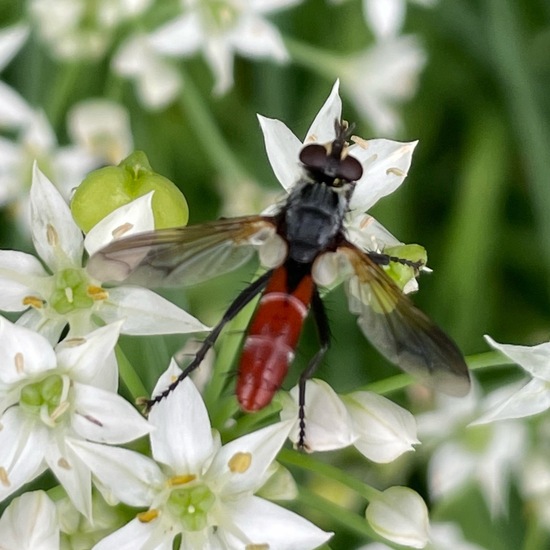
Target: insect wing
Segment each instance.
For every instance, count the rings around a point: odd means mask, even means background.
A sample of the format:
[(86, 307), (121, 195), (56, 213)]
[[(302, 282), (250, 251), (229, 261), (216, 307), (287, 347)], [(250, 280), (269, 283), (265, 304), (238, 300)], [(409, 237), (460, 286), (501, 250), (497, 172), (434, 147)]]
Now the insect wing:
[(421, 311), (413, 305), (410, 300), (369, 256), (353, 246), (349, 245), (338, 249), (346, 254), (353, 268), (349, 279), (344, 283), (351, 311), (359, 316), (358, 323), (363, 333), (382, 355), (405, 371), (421, 379), (429, 385), (449, 395), (460, 397), (469, 393), (470, 381), (468, 370), (462, 354), (455, 343)]
[(275, 227), (270, 218), (261, 216), (249, 216), (187, 227), (164, 229), (141, 233), (115, 240), (91, 256), (87, 265), (88, 273), (103, 282), (128, 283), (151, 287), (158, 286), (189, 286), (235, 269), (247, 261), (254, 253), (255, 247), (260, 245), (275, 232)]

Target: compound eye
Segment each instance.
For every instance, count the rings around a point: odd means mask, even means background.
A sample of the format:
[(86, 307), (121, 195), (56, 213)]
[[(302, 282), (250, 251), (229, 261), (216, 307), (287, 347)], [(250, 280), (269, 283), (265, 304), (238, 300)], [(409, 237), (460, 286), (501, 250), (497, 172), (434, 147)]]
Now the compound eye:
[(348, 156), (343, 159), (339, 162), (338, 177), (341, 179), (352, 182), (360, 179), (363, 173), (363, 169), (361, 164), (355, 157)]
[(300, 152), (299, 159), (307, 168), (319, 171), (324, 173), (327, 163), (327, 149), (323, 145), (317, 144), (311, 144), (304, 147)]

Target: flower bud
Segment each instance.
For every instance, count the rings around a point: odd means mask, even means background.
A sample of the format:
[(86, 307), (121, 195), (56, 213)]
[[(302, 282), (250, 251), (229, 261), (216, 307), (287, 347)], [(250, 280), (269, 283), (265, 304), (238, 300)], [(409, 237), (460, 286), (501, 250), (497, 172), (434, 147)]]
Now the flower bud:
[(76, 223), (85, 233), (114, 210), (154, 190), (152, 205), (156, 229), (186, 225), (188, 218), (188, 207), (184, 196), (175, 184), (163, 176), (154, 172), (151, 167), (145, 154), (140, 151), (136, 151), (116, 166), (107, 166), (94, 171), (87, 176), (76, 190), (71, 201), (71, 210)]

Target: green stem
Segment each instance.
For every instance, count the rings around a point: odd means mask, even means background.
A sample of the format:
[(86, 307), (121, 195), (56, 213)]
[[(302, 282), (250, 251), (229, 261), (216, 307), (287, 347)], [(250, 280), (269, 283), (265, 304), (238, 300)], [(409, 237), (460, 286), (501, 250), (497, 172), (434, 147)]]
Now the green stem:
[(119, 376), (134, 400), (140, 397), (147, 396), (148, 392), (140, 378), (120, 347), (121, 346), (116, 345), (115, 352), (119, 368)]
[(520, 19), (517, 15), (517, 9), (510, 0), (489, 0), (486, 4), (486, 26), (497, 74), (501, 81), (501, 86), (509, 106), (511, 122), (515, 125), (520, 156), (524, 159), (526, 170), (532, 185), (533, 203), (537, 219), (541, 243), (547, 267), (550, 267), (550, 195), (548, 181), (548, 151), (550, 151), (550, 131), (543, 111), (539, 103), (538, 84), (531, 70), (525, 40), (525, 29), (518, 28)]
[(338, 523), (361, 537), (371, 540), (380, 540), (380, 538), (369, 525), (365, 517), (357, 515), (342, 507), (305, 489), (301, 488), (298, 497), (297, 502), (311, 509), (317, 510), (329, 517), (333, 521)]
[(278, 455), (278, 459), (281, 463), (298, 467), (334, 481), (336, 481), (349, 488), (367, 500), (370, 501), (380, 496), (381, 492), (374, 488), (360, 481), (355, 477), (338, 468), (327, 463), (321, 462), (306, 454), (287, 449), (282, 449)]
[(49, 100), (45, 108), (50, 123), (53, 128), (58, 128), (61, 123), (68, 101), (81, 75), (82, 65), (74, 62), (59, 66), (61, 67), (56, 76), (55, 83), (52, 87), (52, 91), (49, 96)]
[(294, 62), (330, 80), (334, 80), (336, 76), (340, 75), (343, 66), (342, 57), (333, 54), (310, 45), (288, 37), (284, 37), (285, 44)]
[(225, 174), (236, 181), (253, 180), (234, 154), (219, 129), (201, 96), (190, 77), (184, 75), (184, 88), (180, 97), (180, 106), (195, 131), (197, 138), (203, 147), (205, 153), (209, 156), (212, 163), (220, 173)]

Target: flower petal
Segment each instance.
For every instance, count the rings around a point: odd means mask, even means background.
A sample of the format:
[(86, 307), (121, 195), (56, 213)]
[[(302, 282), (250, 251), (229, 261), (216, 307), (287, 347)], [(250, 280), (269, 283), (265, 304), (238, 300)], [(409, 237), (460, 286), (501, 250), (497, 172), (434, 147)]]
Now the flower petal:
[(150, 506), (158, 492), (164, 487), (165, 477), (159, 467), (153, 460), (134, 451), (121, 448), (98, 444), (80, 440), (71, 440), (70, 446), (79, 457), (90, 469), (106, 490), (110, 491), (117, 499), (131, 506), (142, 507)]
[(259, 120), (264, 137), (265, 145), (268, 158), (276, 177), (284, 188), (288, 191), (298, 180), (301, 176), (303, 172), (299, 162), (299, 153), (302, 147), (300, 140), (291, 132), (285, 124), (278, 120), (272, 119), (257, 115)]
[(85, 237), (84, 244), (86, 250), (90, 256), (98, 250), (112, 241), (116, 234), (115, 238), (126, 237), (136, 233), (153, 230), (154, 228), (154, 219), (152, 207), (152, 201), (154, 190), (116, 209), (105, 217), (92, 228)]
[(0, 485), (0, 501), (17, 491), (21, 486), (35, 478), (45, 470), (44, 457), (44, 451), (47, 445), (49, 434), (45, 427), (31, 419), (18, 407), (12, 407), (4, 412), (1, 418), (2, 428), (0, 432), (0, 465), (4, 468), (7, 481), (3, 481)]
[(371, 392), (355, 392), (344, 397), (344, 402), (351, 417), (355, 432), (359, 437), (354, 443), (355, 447), (369, 459), (379, 463), (387, 463), (393, 461), (402, 454), (413, 449), (413, 445), (419, 443), (416, 434), (416, 425), (414, 417), (410, 412), (381, 396)]
[(502, 353), (520, 366), (534, 377), (550, 382), (550, 342), (545, 342), (541, 344), (533, 346), (524, 346), (501, 344), (495, 341), (490, 337), (486, 335), (485, 338), (489, 345)]
[(2, 344), (0, 348), (0, 383), (10, 385), (43, 372), (56, 368), (57, 364), (55, 353), (50, 343), (41, 335), (33, 331), (9, 322), (6, 318), (0, 317), (0, 340)]
[(381, 536), (396, 543), (415, 548), (424, 548), (429, 541), (429, 528), (428, 511), (425, 503), (418, 493), (407, 487), (390, 487), (375, 499), (371, 500), (366, 512), (367, 519), (372, 528)]
[[(219, 485), (218, 490), (225, 495), (235, 496), (239, 494), (253, 492), (260, 488), (266, 480), (266, 473), (269, 467), (282, 447), (294, 422), (285, 421), (277, 423), (238, 438), (223, 446), (216, 454), (205, 476), (209, 478), (212, 486)], [(244, 461), (244, 467), (235, 466), (234, 462), (242, 457)]]
[(34, 491), (22, 495), (11, 502), (0, 519), (0, 531), (2, 535), (2, 547), (6, 549), (37, 550), (49, 550), (60, 547), (60, 533), (55, 504), (50, 500), (44, 491)]
[(381, 198), (395, 191), (403, 182), (407, 175), (412, 159), (413, 152), (418, 142), (417, 141), (405, 143), (382, 139), (374, 139), (372, 140), (356, 140), (357, 146), (350, 148), (350, 153), (360, 161), (363, 167), (363, 174), (356, 186), (350, 204), (350, 209), (364, 212), (370, 208)]
[(137, 519), (133, 520), (120, 529), (109, 535), (103, 539), (93, 547), (93, 550), (134, 550), (138, 548), (146, 548), (149, 550), (172, 550), (172, 538), (166, 537), (162, 544), (157, 545), (151, 544), (151, 539), (154, 534), (156, 526), (155, 522), (142, 522)]
[(289, 56), (281, 36), (277, 28), (266, 20), (250, 13), (244, 15), (240, 18), (237, 26), (232, 30), (230, 38), (231, 42), (234, 46), (241, 54), (252, 58), (265, 57), (269, 57), (274, 59), (279, 62), (287, 61)]
[(150, 432), (152, 428), (149, 424), (130, 403), (115, 393), (90, 386), (74, 382), (74, 402), (75, 410), (72, 416), (72, 428), (84, 439), (100, 443), (119, 444), (130, 442)]
[(499, 420), (522, 418), (535, 415), (550, 409), (550, 384), (542, 379), (533, 379), (507, 399), (498, 404), (484, 413), (481, 417), (474, 421), (471, 425), (485, 424)]
[[(197, 474), (202, 473), (204, 464), (211, 456), (215, 450), (215, 443), (212, 435), (211, 426), (206, 408), (200, 394), (190, 379), (186, 377), (172, 393), (169, 399), (164, 399), (153, 407), (149, 415), (149, 421), (156, 429), (150, 435), (153, 456), (156, 460), (170, 466), (175, 474)], [(181, 371), (173, 359), (168, 369), (160, 378), (153, 392), (154, 396), (164, 390), (167, 386)]]
[[(323, 531), (308, 521), (294, 513), (258, 497), (251, 497), (234, 501), (228, 509), (225, 521), (220, 523), (220, 529), (227, 532), (235, 543), (240, 542), (238, 546), (234, 544), (229, 546), (230, 548), (254, 546), (284, 550), (313, 550), (330, 539), (333, 533)], [(236, 533), (242, 533), (244, 538), (230, 535)]]
[(13, 89), (0, 81), (0, 127), (9, 128), (14, 128), (23, 126), (31, 121), (32, 113), (32, 109), (23, 98)]
[(17, 24), (10, 27), (4, 27), (0, 32), (0, 71), (7, 65), (20, 49), (27, 38), (29, 33), (29, 29), (28, 25), (22, 24)]
[(51, 269), (61, 269), (71, 266), (80, 266), (82, 261), (83, 245), (82, 235), (72, 217), (69, 207), (55, 187), (39, 169), (35, 163), (33, 170), (33, 182), (30, 190), (32, 235), (35, 248), (40, 256)]
[(175, 18), (163, 25), (157, 28), (154, 32), (147, 36), (147, 41), (156, 52), (166, 55), (173, 56), (188, 56), (198, 50), (204, 37), (198, 12), (192, 12)]
[(144, 288), (127, 286), (109, 289), (109, 298), (97, 313), (105, 322), (109, 323), (120, 319), (124, 319), (121, 330), (125, 334), (139, 335), (154, 334), (173, 334), (208, 331), (209, 329), (194, 317), (156, 293)]
[(59, 367), (71, 373), (71, 377), (77, 381), (84, 383), (88, 383), (96, 377), (98, 373), (105, 367), (105, 362), (113, 351), (119, 335), (122, 322), (120, 321), (97, 329), (84, 337), (80, 337), (64, 340), (56, 347), (57, 359)]
[(342, 114), (342, 103), (339, 94), (339, 80), (337, 80), (333, 86), (331, 92), (315, 118), (307, 133), (303, 143), (305, 145), (310, 142), (317, 142), (322, 144), (330, 142), (335, 139), (335, 123), (340, 122)]
[[(353, 444), (357, 437), (353, 430), (353, 424), (345, 405), (333, 389), (324, 381), (316, 379), (306, 381), (306, 403), (305, 407), (306, 429), (306, 439), (305, 443), (307, 451), (325, 451), (343, 448)], [(298, 387), (296, 386), (289, 392), (293, 399), (292, 406), (284, 405), (281, 419), (291, 419), (295, 422), (290, 438), (294, 443), (298, 442), (299, 433), (298, 416)]]

